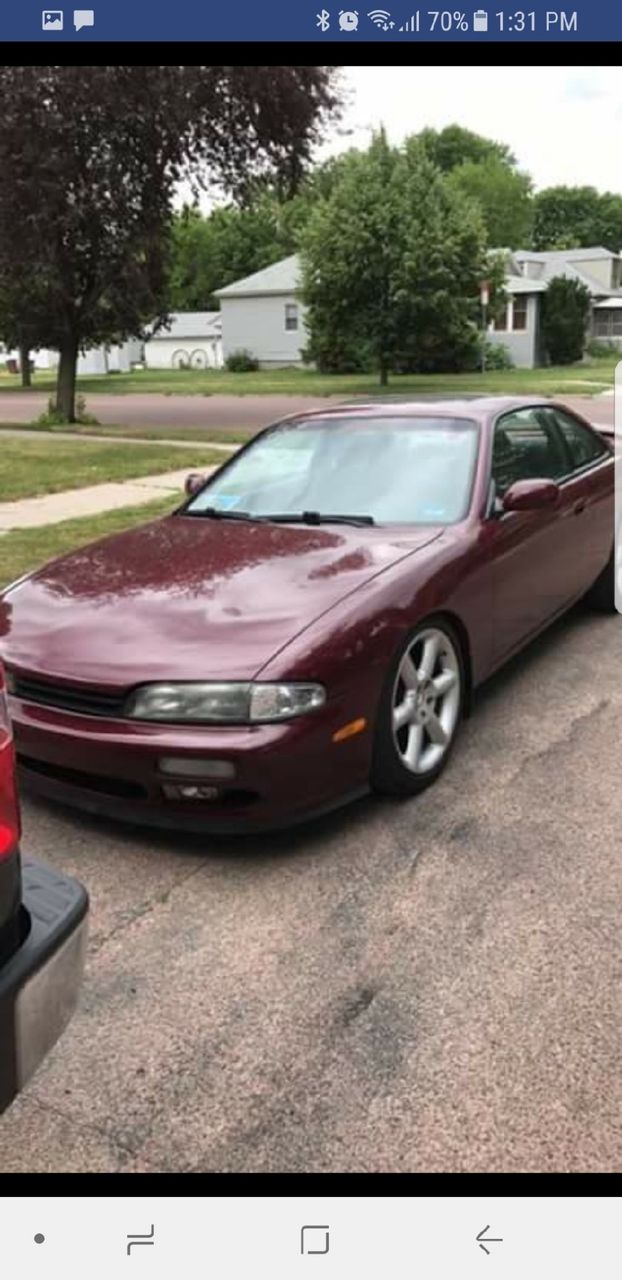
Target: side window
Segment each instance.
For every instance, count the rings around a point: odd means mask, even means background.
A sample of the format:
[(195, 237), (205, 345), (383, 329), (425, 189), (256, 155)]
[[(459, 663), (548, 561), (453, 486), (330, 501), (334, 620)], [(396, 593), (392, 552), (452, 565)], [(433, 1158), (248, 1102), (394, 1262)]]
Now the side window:
[(294, 303), (285, 303), (285, 329), (289, 331), (294, 331), (298, 329), (298, 306)]
[(511, 412), (499, 419), (495, 426), (493, 441), (492, 474), (498, 496), (502, 496), (513, 483), (519, 480), (535, 478), (558, 479), (567, 474), (568, 466), (561, 442), (553, 424), (540, 420), (536, 409), (528, 408)]
[(571, 461), (572, 469), (577, 470), (605, 456), (608, 452), (604, 443), (587, 429), (582, 424), (570, 414), (560, 410), (550, 408), (542, 411), (542, 417), (553, 421), (563, 436)]

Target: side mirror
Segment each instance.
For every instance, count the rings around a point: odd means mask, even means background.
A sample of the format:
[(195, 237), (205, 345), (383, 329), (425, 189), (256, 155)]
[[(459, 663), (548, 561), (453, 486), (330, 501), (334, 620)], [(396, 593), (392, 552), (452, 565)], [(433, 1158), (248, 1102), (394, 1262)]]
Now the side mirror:
[(196, 472), (188, 474), (184, 483), (184, 489), (187, 496), (191, 497), (203, 486), (206, 481), (207, 477), (201, 473)]
[(503, 512), (520, 511), (533, 511), (556, 506), (559, 496), (559, 487), (553, 480), (545, 479), (525, 479), (512, 484), (505, 493), (502, 500)]

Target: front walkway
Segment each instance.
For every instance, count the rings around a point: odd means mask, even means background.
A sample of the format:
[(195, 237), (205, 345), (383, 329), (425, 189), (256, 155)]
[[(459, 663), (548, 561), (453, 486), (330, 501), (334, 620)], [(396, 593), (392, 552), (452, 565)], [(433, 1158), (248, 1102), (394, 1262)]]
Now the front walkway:
[[(119, 482), (103, 483), (83, 488), (7, 503), (0, 503), (0, 536), (12, 530), (43, 527), (78, 517), (97, 515), (111, 510), (148, 504), (169, 494), (183, 499), (184, 483), (189, 471), (187, 467), (181, 470)], [(216, 468), (202, 468), (202, 474), (208, 475)]]

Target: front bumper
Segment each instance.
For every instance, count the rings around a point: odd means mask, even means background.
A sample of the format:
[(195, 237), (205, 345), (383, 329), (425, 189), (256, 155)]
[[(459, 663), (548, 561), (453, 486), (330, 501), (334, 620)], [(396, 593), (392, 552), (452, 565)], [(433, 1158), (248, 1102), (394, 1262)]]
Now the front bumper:
[[(346, 721), (366, 712), (346, 705), (345, 699), (337, 698), (319, 711), (282, 724), (248, 726), (179, 726), (78, 715), (10, 698), (20, 777), (30, 788), (50, 798), (91, 812), (139, 824), (216, 833), (256, 832), (295, 825), (367, 791), (370, 763), (370, 728), (346, 741), (333, 743), (333, 735)], [(230, 781), (212, 781), (216, 794), (212, 799), (175, 799), (164, 790), (172, 784), (197, 783), (191, 769), (185, 778), (182, 767), (176, 777), (164, 776), (159, 765), (164, 756), (190, 762), (226, 761), (235, 771)]]
[(82, 885), (70, 878), (32, 861), (24, 860), (22, 870), (22, 941), (13, 955), (0, 970), (0, 1111), (4, 1110), (26, 1083), (67, 1026), (76, 1006), (83, 975), (88, 925), (88, 896)]

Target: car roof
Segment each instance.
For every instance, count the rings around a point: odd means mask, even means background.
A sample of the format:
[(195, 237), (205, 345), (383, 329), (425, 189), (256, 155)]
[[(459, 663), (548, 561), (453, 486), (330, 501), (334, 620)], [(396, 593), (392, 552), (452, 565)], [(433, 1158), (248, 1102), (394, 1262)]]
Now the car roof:
[(456, 417), (485, 421), (501, 412), (530, 405), (550, 404), (554, 403), (550, 398), (539, 396), (486, 396), (466, 394), (451, 396), (424, 395), (419, 396), (386, 396), (356, 400), (349, 400), (342, 403), (296, 413), (288, 417), (286, 421), (370, 416), (382, 409), (382, 416), (395, 417)]

